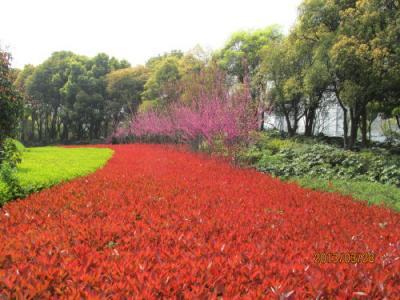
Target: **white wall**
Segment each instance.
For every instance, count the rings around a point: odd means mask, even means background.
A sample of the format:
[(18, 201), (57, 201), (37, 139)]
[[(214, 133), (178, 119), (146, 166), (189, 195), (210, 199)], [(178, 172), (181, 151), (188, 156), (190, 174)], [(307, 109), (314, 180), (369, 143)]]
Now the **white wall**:
[[(315, 126), (315, 134), (322, 133), (328, 136), (335, 136), (339, 137), (343, 136), (343, 111), (339, 105), (336, 104), (329, 107), (324, 111), (318, 111), (318, 115)], [(279, 130), (287, 131), (286, 123), (283, 117), (280, 117), (273, 114), (269, 115), (265, 114), (265, 128), (270, 129), (275, 128)], [(382, 132), (382, 127), (385, 123), (388, 124), (388, 121), (378, 117), (372, 124), (371, 136), (371, 140), (376, 141), (382, 142), (386, 139)], [(305, 122), (305, 118), (302, 118), (299, 123), (298, 133), (304, 133)], [(399, 130), (393, 126), (392, 126), (393, 130)]]

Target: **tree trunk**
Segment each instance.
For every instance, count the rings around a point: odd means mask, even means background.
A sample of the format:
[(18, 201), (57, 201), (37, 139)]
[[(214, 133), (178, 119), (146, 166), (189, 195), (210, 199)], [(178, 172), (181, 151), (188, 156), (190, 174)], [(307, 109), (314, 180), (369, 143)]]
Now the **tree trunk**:
[(43, 124), (42, 124), (43, 122), (39, 116), (38, 121), (38, 138), (39, 142), (42, 142), (43, 138)]
[(293, 136), (297, 133), (298, 127), (298, 125), (299, 119), (297, 118), (296, 117), (293, 123), (293, 127), (292, 129), (293, 131), (292, 136)]
[(348, 149), (349, 148), (348, 129), (348, 122), (347, 115), (348, 111), (341, 99), (339, 95), (338, 91), (335, 91), (335, 94), (339, 104), (342, 109), (343, 113), (343, 141), (344, 139), (343, 145), (344, 149)]
[(35, 129), (36, 117), (34, 113), (32, 113), (31, 116), (31, 132), (29, 137), (30, 141), (34, 141), (35, 137)]
[(57, 130), (57, 138), (60, 139), (61, 137), (61, 127), (62, 121), (59, 119), (57, 122), (57, 128), (56, 126)]
[(289, 114), (285, 112), (284, 114), (287, 126), (287, 130), (290, 137), (294, 136), (295, 133), (293, 128), (292, 127)]
[(314, 124), (315, 118), (316, 110), (317, 109), (311, 108), (306, 112), (305, 117), (305, 131), (304, 135), (309, 137), (313, 135)]
[(80, 123), (78, 124), (77, 137), (78, 141), (79, 141), (81, 140), (83, 135), (83, 131), (82, 124)]
[(103, 135), (104, 133), (104, 138), (107, 138), (108, 136), (108, 121), (105, 121), (104, 124), (104, 130)]
[(400, 115), (396, 116), (396, 119), (399, 130), (400, 128)]
[(27, 142), (26, 141), (25, 137), (25, 133), (27, 128), (27, 118), (24, 116), (23, 115), (21, 132), (20, 138), (23, 143)]
[(343, 131), (344, 145), (344, 149), (348, 149), (349, 148), (348, 131), (348, 123), (347, 114), (348, 116), (347, 108), (343, 107)]
[(369, 140), (371, 140), (372, 134), (372, 125), (373, 121), (370, 121), (368, 124), (368, 130)]
[(361, 116), (362, 120), (361, 118), (362, 123), (361, 124), (362, 142), (362, 146), (365, 147), (368, 145), (368, 141), (367, 132), (368, 128), (367, 127), (367, 110), (365, 104), (362, 109)]
[(51, 140), (55, 140), (56, 138), (57, 133), (56, 130), (56, 125), (58, 113), (57, 110), (58, 112), (57, 108), (55, 109), (54, 109), (51, 122), (50, 137)]
[(349, 149), (353, 149), (357, 140), (358, 128), (359, 128), (360, 114), (357, 113), (356, 109), (351, 108), (350, 111), (351, 123), (350, 136), (349, 145)]
[(47, 141), (49, 137), (50, 136), (49, 134), (50, 130), (49, 125), (49, 115), (47, 112), (45, 115), (45, 120), (44, 137)]
[(69, 134), (69, 128), (68, 121), (64, 120), (63, 123), (63, 129), (62, 138), (64, 142), (68, 142)]
[(264, 131), (265, 128), (264, 128), (265, 112), (263, 109), (261, 113), (261, 118), (260, 131)]

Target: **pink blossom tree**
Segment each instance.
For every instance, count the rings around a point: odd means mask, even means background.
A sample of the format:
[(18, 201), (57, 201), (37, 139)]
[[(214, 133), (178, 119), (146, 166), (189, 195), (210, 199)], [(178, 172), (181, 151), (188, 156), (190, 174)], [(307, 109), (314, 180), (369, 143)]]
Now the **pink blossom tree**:
[[(114, 133), (114, 137), (119, 139), (131, 136), (141, 139), (148, 139), (164, 137), (168, 140), (184, 143), (198, 143), (204, 141), (211, 145), (217, 137), (222, 139), (225, 144), (230, 144), (238, 141), (245, 140), (249, 137), (249, 133), (258, 128), (257, 119), (257, 108), (251, 98), (248, 84), (239, 85), (234, 88), (230, 88), (225, 83), (220, 73), (214, 76), (214, 81), (211, 85), (204, 84), (209, 87), (197, 89), (191, 95), (192, 102), (188, 102), (176, 101), (162, 111), (152, 110), (137, 114), (130, 123), (128, 128), (118, 130)], [(201, 84), (205, 80), (205, 74), (199, 74), (195, 84)], [(186, 98), (188, 91), (186, 90)]]

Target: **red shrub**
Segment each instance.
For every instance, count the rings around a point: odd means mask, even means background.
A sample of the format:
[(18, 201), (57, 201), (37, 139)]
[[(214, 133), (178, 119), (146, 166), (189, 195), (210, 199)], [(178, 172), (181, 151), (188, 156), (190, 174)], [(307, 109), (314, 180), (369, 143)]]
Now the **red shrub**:
[[(7, 204), (0, 212), (0, 299), (63, 298), (177, 298), (223, 298), (312, 299), (400, 299), (400, 215), (385, 208), (368, 206), (339, 195), (309, 191), (253, 171), (236, 169), (225, 163), (166, 147), (150, 145), (115, 146), (115, 155), (104, 168), (94, 174), (31, 196), (27, 199)], [(313, 259), (316, 252), (375, 252), (375, 263), (357, 264), (316, 264)]]

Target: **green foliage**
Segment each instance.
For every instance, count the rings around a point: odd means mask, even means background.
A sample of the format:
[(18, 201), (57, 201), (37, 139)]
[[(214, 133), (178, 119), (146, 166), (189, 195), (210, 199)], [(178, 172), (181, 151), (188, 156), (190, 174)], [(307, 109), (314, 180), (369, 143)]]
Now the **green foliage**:
[(21, 155), (24, 148), (24, 146), (19, 142), (15, 140), (11, 139), (6, 139), (3, 144), (1, 149), (0, 150), (0, 161), (4, 161), (3, 162), (8, 164), (11, 168), (15, 168), (21, 161)]
[(400, 211), (400, 156), (392, 155), (386, 150), (378, 148), (356, 152), (346, 151), (337, 147), (319, 142), (314, 138), (297, 137), (293, 138), (281, 138), (277, 132), (256, 133), (252, 144), (238, 153), (236, 159), (240, 164), (250, 165), (263, 172), (267, 172), (284, 180), (294, 181), (303, 187), (330, 192), (336, 192), (352, 196), (356, 199), (365, 200), (372, 204), (384, 204)]
[[(20, 132), (20, 136), (23, 141), (31, 143), (46, 143), (58, 141), (66, 142), (70, 140), (98, 139), (108, 134), (110, 125), (114, 119), (114, 111), (121, 111), (126, 99), (116, 101), (115, 99), (122, 95), (108, 95), (106, 88), (106, 75), (116, 70), (129, 67), (127, 61), (120, 61), (105, 54), (101, 53), (91, 58), (79, 55), (66, 51), (54, 52), (44, 63), (35, 67), (28, 65), (18, 75), (15, 84), (22, 93), (24, 98), (24, 115)], [(110, 100), (114, 105), (109, 105)]]
[[(361, 129), (363, 145), (367, 144), (367, 117), (371, 123), (378, 112), (382, 112), (389, 117), (394, 116), (390, 113), (398, 104), (400, 93), (399, 85), (400, 57), (400, 50), (398, 40), (400, 10), (398, 1), (365, 0), (361, 1), (338, 1), (304, 0), (299, 9), (299, 17), (296, 29), (299, 33), (299, 39), (307, 42), (314, 53), (313, 58), (313, 64), (324, 66), (323, 77), (327, 76), (329, 90), (334, 93), (345, 114), (349, 114), (350, 120), (350, 139), (347, 141), (347, 132), (345, 132), (345, 145), (352, 149), (357, 139), (358, 129)], [(347, 122), (343, 120), (345, 128)], [(375, 102), (373, 106), (369, 104)]]
[(146, 64), (146, 66), (149, 71), (149, 76), (144, 88), (142, 95), (143, 101), (157, 101), (157, 107), (161, 109), (165, 108), (169, 103), (178, 101), (189, 102), (193, 99), (188, 99), (190, 96), (191, 85), (196, 86), (195, 75), (201, 72), (205, 67), (208, 57), (204, 50), (199, 46), (184, 54), (178, 51), (173, 51), (164, 55), (151, 58)]
[(157, 62), (158, 63), (153, 63), (151, 73), (149, 78), (144, 87), (143, 97), (147, 100), (157, 100), (166, 101), (175, 100), (176, 96), (174, 86), (181, 77), (181, 73), (179, 69), (179, 61), (180, 59), (175, 56), (169, 56)]
[(16, 174), (16, 168), (11, 166), (8, 162), (4, 162), (0, 167), (0, 206), (4, 204), (8, 199), (12, 199), (24, 196), (23, 190), (20, 184), (20, 182)]
[(144, 91), (144, 87), (149, 75), (149, 70), (142, 66), (137, 66), (139, 67), (120, 69), (112, 72), (107, 75), (107, 92), (110, 98), (107, 104), (107, 111), (113, 116), (113, 120), (116, 125), (121, 120), (120, 116), (121, 108), (132, 115), (136, 113), (138, 108), (142, 101), (141, 95)]
[[(3, 51), (0, 47), (0, 151), (2, 151), (4, 141), (7, 137), (11, 137), (15, 132), (19, 119), (22, 113), (22, 99), (19, 93), (14, 87), (12, 83), (12, 74), (10, 68), (10, 54)], [(0, 155), (0, 165), (2, 162), (2, 158)]]
[(156, 101), (158, 100), (145, 100), (147, 101), (143, 101), (138, 108), (138, 112), (145, 112), (151, 110), (151, 109), (156, 107), (158, 102)]
[(229, 157), (230, 152), (229, 147), (225, 144), (224, 140), (225, 141), (224, 137), (220, 135), (221, 136), (215, 136), (210, 144), (209, 142), (203, 140), (203, 142), (200, 138), (192, 143), (192, 150), (197, 151), (203, 152), (219, 156), (220, 157)]
[(321, 191), (342, 193), (340, 194), (351, 196), (356, 199), (366, 201), (371, 204), (375, 204), (379, 205), (383, 204), (400, 211), (400, 189), (395, 186), (367, 181), (336, 179), (327, 179), (307, 176), (305, 177), (297, 177), (289, 179), (303, 187)]
[[(400, 145), (400, 134), (399, 130), (394, 130), (395, 126), (394, 124), (396, 123), (394, 119), (387, 119), (382, 123), (381, 128), (383, 134), (386, 138), (386, 142), (390, 144), (397, 145), (395, 144)], [(400, 127), (397, 128), (400, 129)]]
[(222, 50), (217, 55), (219, 65), (231, 75), (237, 77), (242, 83), (246, 75), (250, 76), (254, 75), (257, 70), (262, 59), (262, 49), (270, 43), (281, 38), (282, 36), (279, 26), (271, 26), (263, 29), (252, 31), (239, 31), (234, 33), (227, 42)]
[[(62, 182), (91, 173), (103, 166), (112, 155), (113, 151), (109, 149), (91, 148), (72, 148), (50, 147), (40, 147), (36, 148), (27, 148), (22, 154), (22, 162), (15, 170), (5, 169), (5, 173), (0, 181), (0, 202), (4, 203), (16, 197), (23, 197), (29, 194)], [(20, 185), (20, 189), (15, 185), (16, 189), (11, 191), (6, 187), (5, 180), (10, 180)]]
[(22, 194), (22, 189), (20, 185), (19, 180), (16, 175), (16, 169), (17, 165), (21, 162), (21, 157), (24, 146), (19, 142), (12, 139), (6, 139), (0, 151), (0, 157), (2, 162), (0, 166), (0, 181), (3, 181), (4, 188), (0, 190), (0, 205), (3, 203), (3, 199), (20, 197)]
[(238, 155), (240, 160), (251, 164), (261, 171), (267, 172), (285, 179), (296, 177), (308, 176), (329, 179), (348, 179), (375, 182), (400, 186), (400, 161), (398, 157), (389, 155), (387, 151), (375, 149), (358, 153), (343, 150), (330, 145), (316, 143), (312, 144), (300, 143), (293, 140), (282, 139), (266, 135), (260, 139), (251, 147)]
[(13, 140), (14, 143), (17, 150), (18, 151), (22, 153), (24, 151), (25, 151), (26, 148), (25, 147), (21, 142), (17, 140)]

